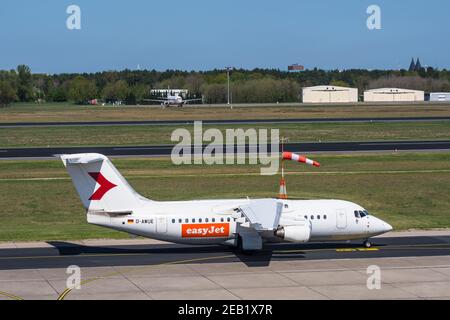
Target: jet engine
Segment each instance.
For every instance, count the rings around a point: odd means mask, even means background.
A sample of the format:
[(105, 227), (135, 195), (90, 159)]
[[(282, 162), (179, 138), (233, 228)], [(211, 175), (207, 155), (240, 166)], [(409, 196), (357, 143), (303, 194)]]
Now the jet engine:
[(276, 236), (286, 241), (299, 243), (304, 242), (308, 242), (310, 238), (311, 232), (310, 226), (306, 224), (302, 225), (285, 226), (278, 228), (275, 232), (275, 236)]

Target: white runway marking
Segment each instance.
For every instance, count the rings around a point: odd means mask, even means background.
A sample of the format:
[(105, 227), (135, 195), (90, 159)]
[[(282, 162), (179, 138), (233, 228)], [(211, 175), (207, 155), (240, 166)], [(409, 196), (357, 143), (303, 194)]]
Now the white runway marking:
[[(343, 175), (350, 174), (348, 175), (363, 174), (400, 174), (423, 173), (450, 173), (450, 169), (439, 169), (435, 170), (402, 170), (380, 171), (345, 171), (309, 172), (286, 172), (287, 174), (292, 175)], [(47, 181), (70, 180), (70, 177), (42, 177), (40, 178), (4, 178), (0, 179), (0, 181)], [(144, 178), (166, 178), (189, 177), (198, 177), (198, 174), (171, 174), (169, 175), (138, 175), (140, 176), (127, 175), (127, 178), (131, 179)], [(218, 177), (246, 176), (260, 176), (260, 173), (254, 172), (256, 173), (214, 173), (208, 174), (205, 176)]]

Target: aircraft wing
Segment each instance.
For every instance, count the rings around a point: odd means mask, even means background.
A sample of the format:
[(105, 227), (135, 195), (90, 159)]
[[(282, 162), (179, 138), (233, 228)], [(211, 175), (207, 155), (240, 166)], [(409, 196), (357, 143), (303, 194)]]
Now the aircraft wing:
[(165, 102), (169, 99), (143, 99), (143, 101), (150, 102)]
[(194, 99), (187, 99), (183, 100), (183, 102), (187, 102), (198, 101), (202, 101), (202, 98), (198, 98)]
[(283, 204), (275, 199), (263, 199), (261, 200), (252, 200), (248, 203), (240, 206), (234, 209), (238, 216), (236, 222), (238, 223), (237, 232), (239, 235), (242, 242), (241, 244), (243, 250), (258, 250), (262, 248), (262, 234), (268, 232), (273, 233), (278, 227)]
[(248, 204), (242, 205), (235, 209), (235, 211), (241, 214), (241, 218), (238, 218), (237, 222), (243, 222), (240, 224), (244, 227), (248, 227), (253, 228), (257, 231), (271, 231), (276, 230), (278, 226), (282, 208), (282, 203), (274, 199), (264, 199), (260, 200), (251, 200)]

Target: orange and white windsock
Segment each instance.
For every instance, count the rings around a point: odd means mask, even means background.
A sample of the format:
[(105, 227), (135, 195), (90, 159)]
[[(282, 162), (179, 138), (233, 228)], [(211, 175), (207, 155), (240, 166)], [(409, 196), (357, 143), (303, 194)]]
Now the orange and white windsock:
[(282, 157), (283, 160), (290, 160), (294, 161), (311, 165), (316, 167), (320, 167), (320, 163), (319, 163), (316, 161), (312, 160), (300, 155), (290, 152), (283, 152)]

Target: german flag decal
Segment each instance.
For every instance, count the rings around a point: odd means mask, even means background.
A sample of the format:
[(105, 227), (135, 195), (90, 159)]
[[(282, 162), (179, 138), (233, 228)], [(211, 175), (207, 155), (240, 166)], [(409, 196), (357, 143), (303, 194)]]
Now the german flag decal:
[(134, 223), (134, 219), (128, 219), (127, 222), (129, 224), (133, 224)]
[(229, 223), (213, 223), (211, 224), (182, 224), (182, 238), (196, 238), (217, 237), (229, 237)]

